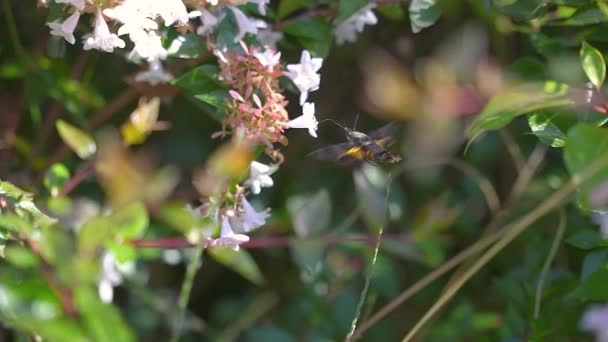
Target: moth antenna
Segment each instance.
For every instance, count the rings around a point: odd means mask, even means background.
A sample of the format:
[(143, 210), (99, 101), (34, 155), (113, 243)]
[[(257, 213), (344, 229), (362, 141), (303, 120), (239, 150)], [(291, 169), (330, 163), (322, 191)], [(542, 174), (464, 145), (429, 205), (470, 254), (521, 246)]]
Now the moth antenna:
[(318, 121), (318, 124), (323, 123), (321, 122), (329, 121), (333, 123), (343, 129), (346, 130), (346, 127), (345, 127), (339, 123), (333, 120), (334, 119), (327, 118), (325, 119), (324, 119), (320, 121)]

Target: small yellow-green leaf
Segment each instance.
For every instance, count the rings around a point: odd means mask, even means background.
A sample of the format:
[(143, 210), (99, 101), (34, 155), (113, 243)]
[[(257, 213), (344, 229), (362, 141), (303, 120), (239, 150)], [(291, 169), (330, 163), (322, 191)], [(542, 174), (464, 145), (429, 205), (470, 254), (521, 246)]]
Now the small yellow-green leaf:
[(78, 128), (62, 120), (58, 120), (56, 123), (56, 127), (62, 139), (80, 158), (85, 159), (89, 158), (96, 152), (97, 148), (95, 141), (85, 132)]
[(604, 82), (606, 74), (606, 67), (604, 59), (602, 54), (596, 49), (587, 43), (583, 42), (580, 52), (582, 68), (590, 81), (597, 89), (601, 88)]
[(229, 248), (212, 248), (208, 250), (210, 256), (219, 263), (231, 269), (255, 284), (259, 285), (264, 283), (264, 278), (255, 262), (248, 252), (244, 250), (235, 251)]
[(35, 254), (30, 250), (24, 247), (16, 245), (12, 245), (5, 248), (5, 258), (10, 262), (16, 266), (22, 268), (30, 268), (38, 266), (39, 261)]
[(44, 179), (44, 184), (53, 197), (55, 197), (58, 195), (65, 184), (70, 178), (70, 173), (66, 166), (60, 163), (54, 163), (49, 169), (46, 173)]

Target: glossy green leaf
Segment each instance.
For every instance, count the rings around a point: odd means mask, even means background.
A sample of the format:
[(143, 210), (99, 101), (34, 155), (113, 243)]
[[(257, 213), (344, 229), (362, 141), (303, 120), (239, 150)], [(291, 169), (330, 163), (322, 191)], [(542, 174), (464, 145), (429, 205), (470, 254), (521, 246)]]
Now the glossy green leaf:
[(219, 109), (224, 109), (226, 106), (226, 100), (230, 98), (227, 90), (216, 90), (207, 93), (201, 94), (195, 94), (194, 97), (199, 100)]
[(553, 25), (566, 26), (582, 26), (594, 24), (598, 24), (608, 22), (608, 19), (600, 9), (594, 6), (586, 6), (577, 9), (570, 17), (565, 20), (552, 23)]
[(318, 236), (327, 229), (331, 218), (331, 202), (329, 194), (327, 190), (323, 189), (312, 195), (302, 195), (290, 197), (287, 201), (287, 207), (291, 216), (293, 227), (297, 236), (302, 237)]
[(183, 74), (172, 82), (175, 84), (193, 94), (204, 94), (221, 89), (225, 89), (225, 85), (218, 79), (219, 68), (215, 65), (211, 64), (203, 64)]
[(321, 17), (316, 17), (312, 19), (308, 18), (304, 18), (288, 24), (284, 28), (284, 34), (295, 37), (304, 48), (310, 51), (313, 56), (325, 58), (329, 53), (331, 46), (333, 37), (332, 34), (332, 26), (328, 21)]
[(87, 159), (93, 155), (97, 151), (97, 146), (95, 142), (87, 133), (76, 127), (62, 120), (58, 120), (56, 123), (56, 127), (63, 141), (82, 159)]
[(414, 33), (418, 33), (424, 29), (429, 27), (433, 25), (439, 18), (441, 14), (441, 10), (436, 0), (411, 0), (409, 7), (409, 15), (411, 28)]
[[(608, 151), (608, 130), (583, 123), (579, 123), (570, 129), (568, 133), (568, 142), (565, 148), (564, 157), (568, 171), (573, 176), (585, 169), (595, 161), (605, 156)], [(590, 210), (588, 202), (591, 192), (599, 185), (604, 182), (608, 181), (608, 166), (604, 166), (590, 178), (583, 182), (575, 176), (573, 181), (577, 182), (577, 193), (579, 205)]]
[(597, 89), (601, 88), (605, 80), (606, 72), (606, 65), (602, 54), (596, 49), (587, 43), (583, 41), (580, 53), (581, 63), (584, 71), (588, 78), (591, 82)]
[(499, 129), (509, 124), (512, 120), (521, 115), (532, 112), (554, 107), (566, 106), (572, 104), (572, 100), (566, 97), (563, 90), (559, 90), (556, 92), (546, 92), (541, 85), (527, 84), (506, 90), (494, 96), (485, 107), (483, 111), (479, 114), (468, 128), (467, 135), (472, 142), (474, 140), (486, 131)]
[(212, 248), (208, 250), (209, 254), (215, 261), (236, 272), (253, 283), (259, 285), (263, 284), (265, 280), (257, 265), (254, 260), (247, 251), (243, 250), (236, 251), (229, 248)]
[(49, 168), (45, 174), (44, 180), (44, 184), (53, 197), (57, 196), (65, 184), (70, 178), (70, 172), (65, 165), (59, 163), (55, 163)]
[(369, 1), (365, 0), (339, 0), (339, 7), (338, 14), (335, 20), (337, 22), (342, 22), (346, 20), (369, 3)]
[(533, 134), (537, 136), (544, 143), (552, 147), (556, 147), (558, 148), (566, 146), (566, 135), (560, 130), (558, 126), (551, 122), (552, 118), (546, 114), (538, 113), (537, 114), (533, 114), (528, 117), (528, 124)]

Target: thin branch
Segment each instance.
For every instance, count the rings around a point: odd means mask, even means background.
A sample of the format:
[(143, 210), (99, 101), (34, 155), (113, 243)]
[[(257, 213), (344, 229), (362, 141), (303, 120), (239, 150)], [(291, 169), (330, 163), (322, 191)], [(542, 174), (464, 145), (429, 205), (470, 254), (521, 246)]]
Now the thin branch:
[(444, 307), (463, 286), (472, 277), (491, 260), (503, 249), (533, 223), (559, 206), (576, 190), (575, 179), (577, 184), (588, 179), (597, 173), (600, 169), (608, 164), (608, 153), (605, 156), (595, 161), (581, 172), (572, 176), (571, 180), (560, 189), (555, 192), (548, 198), (523, 217), (502, 229), (505, 233), (503, 237), (498, 241), (487, 251), (461, 276), (457, 279), (444, 291), (440, 297), (408, 333), (404, 338), (403, 342), (410, 341), (418, 332), (440, 309)]
[(500, 136), (508, 151), (515, 165), (517, 170), (520, 170), (525, 167), (525, 160), (524, 156), (516, 142), (514, 140), (511, 134), (505, 129), (499, 130)]
[(542, 298), (542, 293), (545, 281), (549, 272), (551, 264), (555, 258), (561, 241), (565, 232), (567, 218), (566, 217), (564, 210), (560, 210), (559, 222), (558, 227), (551, 247), (548, 255), (542, 268), (537, 285), (535, 293), (534, 317), (535, 321), (539, 317)]
[(94, 169), (95, 164), (93, 160), (89, 160), (84, 166), (79, 169), (76, 173), (64, 186), (61, 190), (58, 196), (60, 197), (64, 196), (68, 194), (88, 176)]
[(482, 192), (485, 198), (487, 204), (491, 212), (495, 214), (499, 211), (501, 206), (499, 198), (497, 193), (491, 182), (485, 177), (475, 168), (471, 166), (465, 162), (459, 159), (454, 159), (450, 161), (449, 165), (459, 170), (468, 176), (475, 181)]
[(433, 282), (466, 260), (471, 256), (476, 254), (486, 248), (501, 237), (505, 231), (498, 231), (476, 242), (448, 260), (443, 264), (419, 280), (404, 291), (398, 296), (371, 316), (367, 321), (363, 322), (353, 335), (351, 341), (359, 339), (367, 330), (394, 310), (408, 299)]
[[(358, 321), (362, 311), (367, 295), (373, 274), (374, 268), (377, 258), (383, 234), (384, 226), (384, 222), (378, 231), (377, 238), (372, 258), (368, 268), (366, 276), (365, 281), (356, 310), (355, 315), (351, 323), (351, 327), (348, 333), (345, 338), (346, 342), (350, 341), (356, 329)], [(392, 181), (392, 177), (390, 175), (387, 179), (386, 186), (386, 190), (384, 202), (385, 208), (388, 208), (388, 202), (390, 194), (390, 190)], [(386, 211), (384, 214), (386, 215)]]
[(182, 332), (182, 327), (185, 319), (187, 307), (194, 281), (197, 272), (202, 266), (202, 258), (205, 247), (201, 243), (194, 251), (188, 264), (186, 274), (180, 293), (178, 301), (178, 309), (176, 321), (172, 331), (171, 342), (178, 342)]

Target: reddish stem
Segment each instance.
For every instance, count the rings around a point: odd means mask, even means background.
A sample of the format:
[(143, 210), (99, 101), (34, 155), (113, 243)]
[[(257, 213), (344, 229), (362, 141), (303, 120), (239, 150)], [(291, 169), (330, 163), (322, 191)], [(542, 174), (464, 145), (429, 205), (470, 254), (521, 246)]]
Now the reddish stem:
[[(258, 248), (288, 247), (293, 243), (300, 241), (317, 241), (320, 243), (328, 245), (351, 242), (359, 242), (369, 244), (374, 244), (377, 239), (377, 235), (331, 235), (323, 237), (304, 239), (300, 239), (288, 236), (254, 237), (240, 246), (251, 249)], [(150, 239), (132, 240), (131, 243), (135, 248), (150, 248), (169, 249), (190, 248), (195, 246), (184, 238), (160, 238), (158, 239)], [(404, 234), (384, 234), (383, 239), (397, 241), (411, 241), (411, 236)], [(203, 242), (205, 248), (209, 247), (207, 241)]]
[(64, 196), (68, 194), (88, 176), (94, 169), (94, 161), (90, 159), (83, 167), (79, 169), (76, 173), (64, 186), (60, 192), (58, 196), (60, 197)]

